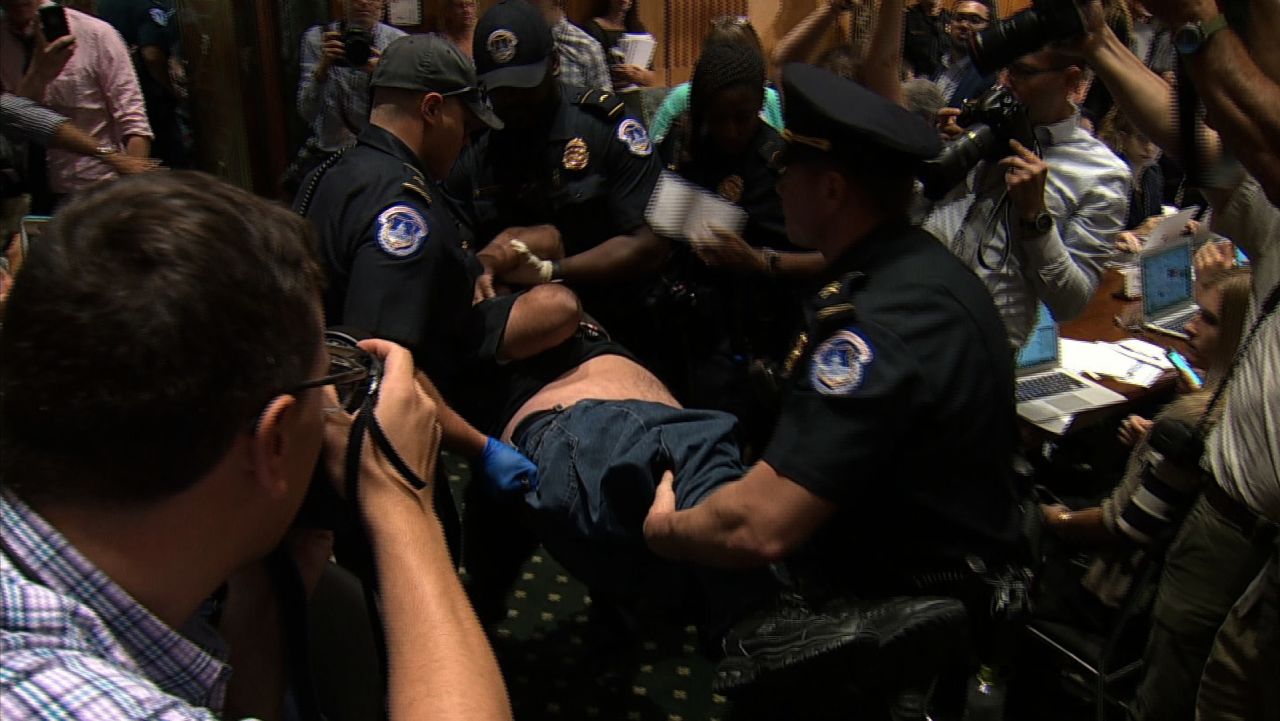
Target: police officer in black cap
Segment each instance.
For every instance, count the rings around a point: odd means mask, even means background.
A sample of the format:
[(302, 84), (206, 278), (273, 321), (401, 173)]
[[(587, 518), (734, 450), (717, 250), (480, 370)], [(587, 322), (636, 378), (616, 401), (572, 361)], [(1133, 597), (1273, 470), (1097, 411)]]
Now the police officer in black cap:
[[(310, 219), (318, 232), (318, 252), (329, 282), (323, 298), (326, 323), (356, 328), (404, 345), (414, 353), (416, 364), (437, 384), (446, 401), (473, 419), (496, 413), (499, 400), (480, 396), (484, 373), (496, 372), (497, 362), (532, 356), (569, 338), (578, 328), (578, 305), (570, 290), (551, 286), (473, 306), (474, 284), (483, 268), (465, 242), (434, 181), (447, 176), (474, 126), (502, 127), (482, 97), (470, 62), (453, 45), (436, 36), (410, 35), (389, 44), (372, 78), (373, 100), (370, 124), (352, 148), (327, 158), (305, 181), (294, 208)], [(446, 439), (462, 439), (454, 449), (483, 458), (490, 477), (516, 484), (521, 465), (502, 445), (478, 432), (446, 407), (440, 413)]]
[[(934, 238), (908, 222), (915, 164), (939, 152), (937, 134), (917, 117), (856, 84), (813, 66), (789, 65), (784, 72), (786, 115), (784, 174), (779, 184), (789, 236), (797, 245), (818, 250), (831, 262), (825, 283), (806, 305), (807, 324), (788, 360), (788, 387), (778, 425), (760, 460), (741, 480), (722, 487), (694, 508), (676, 511), (669, 481), (661, 487), (644, 526), (648, 543), (659, 555), (706, 564), (743, 567), (782, 561), (803, 596), (814, 602), (851, 592), (861, 598), (937, 592), (922, 579), (1011, 562), (1016, 546), (1018, 513), (1010, 470), (1016, 439), (1012, 362), (1002, 324), (985, 287)], [(783, 653), (801, 645), (802, 627), (791, 637), (774, 629), (773, 640), (725, 644), (747, 666), (759, 655)], [(735, 629), (738, 641), (752, 637), (756, 629)]]
[[(553, 36), (539, 9), (523, 0), (503, 0), (487, 11), (479, 21), (474, 35), (474, 56), (479, 76), (506, 128), (487, 133), (466, 151), (448, 185), (449, 193), (465, 207), (489, 275), (525, 285), (562, 280), (581, 295), (584, 307), (617, 335), (641, 315), (640, 281), (652, 276), (667, 254), (667, 241), (656, 236), (645, 222), (644, 213), (661, 167), (643, 124), (625, 113), (622, 100), (608, 91), (560, 85)], [(623, 332), (623, 343), (636, 341)]]

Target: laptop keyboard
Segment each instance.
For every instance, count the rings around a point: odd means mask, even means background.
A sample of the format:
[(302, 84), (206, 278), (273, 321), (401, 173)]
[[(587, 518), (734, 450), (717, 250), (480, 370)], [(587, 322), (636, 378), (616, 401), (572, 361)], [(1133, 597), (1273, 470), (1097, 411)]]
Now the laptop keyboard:
[(1193, 306), (1175, 315), (1155, 321), (1153, 324), (1160, 328), (1175, 334), (1180, 335), (1184, 334), (1184, 327), (1198, 311), (1197, 307)]
[(1081, 389), (1087, 386), (1071, 376), (1061, 372), (1055, 372), (1017, 380), (1016, 396), (1017, 402), (1024, 402)]

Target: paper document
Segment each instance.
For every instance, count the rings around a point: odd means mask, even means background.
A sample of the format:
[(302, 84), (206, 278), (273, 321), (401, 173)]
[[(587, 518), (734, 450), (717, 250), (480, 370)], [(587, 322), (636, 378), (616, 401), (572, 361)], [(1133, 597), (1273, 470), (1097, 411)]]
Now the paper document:
[[(638, 66), (646, 69), (650, 67), (656, 47), (656, 42), (652, 35), (628, 33), (622, 36), (617, 46), (610, 51), (611, 62)], [(614, 88), (619, 92), (627, 92), (639, 89), (639, 85), (629, 84), (622, 87)]]
[(711, 238), (711, 228), (717, 228), (741, 235), (746, 225), (747, 215), (742, 208), (692, 183), (669, 171), (663, 171), (655, 187), (646, 210), (646, 220), (655, 233), (664, 237), (687, 240)]
[(1149, 234), (1143, 246), (1143, 253), (1151, 253), (1176, 240), (1183, 234), (1187, 224), (1199, 210), (1199, 206), (1192, 206), (1163, 218)]
[(1095, 376), (1107, 376), (1128, 384), (1150, 388), (1165, 371), (1155, 358), (1150, 358), (1113, 343), (1080, 341), (1069, 339), (1061, 339), (1060, 363), (1063, 367), (1074, 372)]

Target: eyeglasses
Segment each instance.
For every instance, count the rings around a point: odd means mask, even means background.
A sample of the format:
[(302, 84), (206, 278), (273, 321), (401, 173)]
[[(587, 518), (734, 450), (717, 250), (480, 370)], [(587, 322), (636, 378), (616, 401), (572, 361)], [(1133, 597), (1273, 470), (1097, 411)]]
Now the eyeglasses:
[(1020, 63), (1015, 63), (1008, 66), (1006, 70), (1011, 76), (1026, 77), (1034, 77), (1049, 73), (1059, 72), (1077, 66), (1071, 65), (1059, 66), (1047, 68), (1038, 68)]
[(984, 27), (989, 23), (989, 19), (974, 13), (961, 13), (953, 16), (953, 22), (963, 25), (974, 27)]
[(378, 358), (358, 347), (350, 344), (349, 340), (326, 332), (326, 348), (329, 358), (328, 372), (324, 376), (297, 384), (284, 390), (282, 394), (295, 395), (305, 390), (331, 385), (335, 386), (340, 405), (348, 412), (355, 412), (371, 394), (376, 394), (382, 373), (382, 363)]

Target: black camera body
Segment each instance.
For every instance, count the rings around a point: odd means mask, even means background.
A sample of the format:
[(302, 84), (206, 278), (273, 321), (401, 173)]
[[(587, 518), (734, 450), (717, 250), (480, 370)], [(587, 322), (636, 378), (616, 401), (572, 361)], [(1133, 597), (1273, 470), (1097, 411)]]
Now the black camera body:
[(1023, 55), (1033, 52), (1052, 42), (1078, 37), (1084, 35), (1084, 22), (1079, 9), (1073, 0), (1036, 0), (1031, 8), (1005, 19), (993, 21), (988, 28), (974, 35), (970, 50), (970, 57), (976, 68), (985, 75), (1004, 67)]
[(940, 198), (964, 178), (977, 163), (983, 160), (996, 160), (1011, 154), (1008, 140), (1016, 140), (1027, 147), (1034, 147), (1034, 135), (1026, 107), (1014, 97), (1008, 89), (997, 84), (978, 97), (964, 102), (956, 123), (967, 129), (966, 133), (947, 143), (937, 157), (923, 163), (919, 175), (924, 185), (925, 196), (934, 200)]
[(338, 65), (362, 68), (369, 62), (374, 44), (373, 30), (365, 27), (343, 23), (341, 30), (342, 40), (344, 48), (344, 58), (336, 64)]

